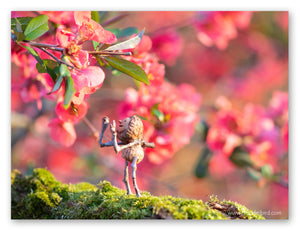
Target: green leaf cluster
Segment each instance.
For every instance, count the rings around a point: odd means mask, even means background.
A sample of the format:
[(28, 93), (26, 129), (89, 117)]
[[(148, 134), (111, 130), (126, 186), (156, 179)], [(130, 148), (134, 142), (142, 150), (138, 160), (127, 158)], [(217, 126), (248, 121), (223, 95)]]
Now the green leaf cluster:
[(16, 36), (18, 41), (29, 41), (34, 40), (40, 37), (44, 34), (49, 30), (48, 23), (48, 19), (50, 18), (46, 15), (40, 15), (34, 18), (30, 17), (23, 17), (11, 18), (11, 28)]

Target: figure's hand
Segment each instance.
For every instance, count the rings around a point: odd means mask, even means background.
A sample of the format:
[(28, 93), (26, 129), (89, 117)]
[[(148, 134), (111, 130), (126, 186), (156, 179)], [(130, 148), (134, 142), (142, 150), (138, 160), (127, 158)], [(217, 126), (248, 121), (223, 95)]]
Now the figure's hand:
[(106, 115), (104, 118), (103, 116), (102, 123), (104, 125), (108, 125), (109, 123), (109, 119)]
[(113, 120), (110, 126), (110, 129), (113, 135), (116, 135), (116, 124), (114, 120)]

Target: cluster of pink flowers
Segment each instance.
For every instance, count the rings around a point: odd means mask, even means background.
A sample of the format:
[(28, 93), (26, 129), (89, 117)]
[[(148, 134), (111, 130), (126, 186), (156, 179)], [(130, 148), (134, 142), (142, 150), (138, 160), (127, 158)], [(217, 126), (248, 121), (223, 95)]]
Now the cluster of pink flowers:
[[(88, 52), (82, 48), (85, 41), (92, 40), (100, 43), (111, 44), (116, 42), (116, 38), (113, 33), (104, 29), (98, 23), (91, 19), (91, 11), (71, 12), (45, 12), (39, 12), (49, 16), (49, 20), (60, 24), (57, 29), (54, 37), (47, 35), (43, 38), (43, 42), (48, 41), (54, 45), (58, 45), (63, 49), (64, 61), (68, 64), (74, 67), (70, 71), (74, 86), (75, 92), (67, 109), (63, 107), (64, 93), (65, 85), (63, 81), (59, 89), (48, 96), (47, 93), (51, 92), (54, 84), (51, 78), (48, 74), (42, 74), (38, 73), (35, 67), (37, 61), (22, 48), (16, 45), (12, 45), (12, 62), (20, 67), (20, 72), (24, 78), (18, 84), (12, 83), (12, 89), (19, 90), (22, 98), (26, 102), (37, 100), (38, 108), (41, 109), (41, 98), (45, 97), (57, 99), (57, 105), (55, 111), (58, 117), (52, 119), (49, 124), (50, 130), (50, 136), (55, 140), (66, 146), (70, 146), (76, 141), (76, 132), (73, 125), (77, 123), (87, 114), (88, 104), (85, 100), (91, 94), (101, 87), (105, 78), (105, 74), (99, 66), (91, 66), (92, 60)], [(46, 54), (39, 52), (41, 58), (51, 58)], [(54, 56), (59, 57), (60, 52), (53, 52)]]
[[(228, 158), (236, 147), (242, 147), (250, 156), (257, 166), (261, 166), (265, 164), (270, 164), (276, 170), (277, 170), (279, 157), (288, 152), (288, 93), (275, 91), (267, 109), (262, 106), (249, 103), (245, 105), (241, 111), (233, 109), (230, 102), (225, 97), (220, 97), (216, 102), (219, 109), (210, 123), (210, 127), (206, 139), (209, 149), (215, 153), (214, 157), (218, 159), (220, 158), (224, 159)], [(234, 169), (229, 167), (227, 170), (229, 171)]]
[(144, 137), (147, 141), (155, 143), (155, 150), (149, 148), (145, 150), (147, 158), (151, 163), (160, 164), (169, 159), (181, 148), (190, 142), (190, 139), (194, 132), (195, 126), (199, 121), (198, 111), (201, 103), (201, 96), (198, 94), (193, 86), (184, 83), (177, 86), (165, 81), (164, 76), (164, 65), (159, 63), (157, 57), (151, 52), (151, 38), (145, 35), (142, 41), (133, 51), (134, 56), (127, 58), (129, 59), (142, 67), (148, 75), (150, 82), (150, 86), (141, 84), (138, 91), (132, 88), (127, 89), (125, 101), (119, 105), (118, 113), (122, 119), (130, 115), (136, 114), (143, 118), (144, 130)]
[(228, 46), (229, 40), (233, 39), (237, 37), (237, 29), (242, 29), (248, 26), (251, 20), (252, 12), (242, 11), (237, 12), (223, 11), (216, 11), (214, 12), (198, 12), (198, 14), (195, 18), (194, 22), (194, 26), (196, 30), (198, 39), (200, 42), (209, 47), (215, 45), (220, 49), (224, 49)]

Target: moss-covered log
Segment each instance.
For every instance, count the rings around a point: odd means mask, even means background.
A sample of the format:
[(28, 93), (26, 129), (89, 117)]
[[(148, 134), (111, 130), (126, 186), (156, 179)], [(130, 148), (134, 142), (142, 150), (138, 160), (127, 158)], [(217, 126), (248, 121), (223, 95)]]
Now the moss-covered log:
[(138, 198), (134, 195), (126, 195), (125, 191), (113, 186), (108, 181), (102, 181), (96, 186), (88, 183), (66, 184), (57, 181), (51, 173), (44, 169), (34, 169), (32, 175), (28, 176), (23, 176), (18, 170), (14, 170), (11, 175), (11, 215), (12, 219), (264, 219), (264, 218), (241, 205), (230, 201), (224, 201), (220, 202), (217, 198), (211, 198), (211, 200), (205, 203), (200, 200), (194, 200), (181, 198), (177, 198), (170, 196), (153, 196), (146, 192), (142, 192), (142, 196)]

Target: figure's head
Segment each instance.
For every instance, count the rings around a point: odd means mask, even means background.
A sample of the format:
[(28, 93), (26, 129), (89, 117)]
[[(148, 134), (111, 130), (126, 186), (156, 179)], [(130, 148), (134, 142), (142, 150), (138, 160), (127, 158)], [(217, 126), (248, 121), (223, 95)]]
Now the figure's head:
[(140, 118), (134, 115), (133, 116), (125, 118), (125, 119), (119, 121), (119, 125), (117, 129), (117, 135), (118, 139), (124, 143), (129, 143), (137, 139), (143, 139), (143, 124)]

